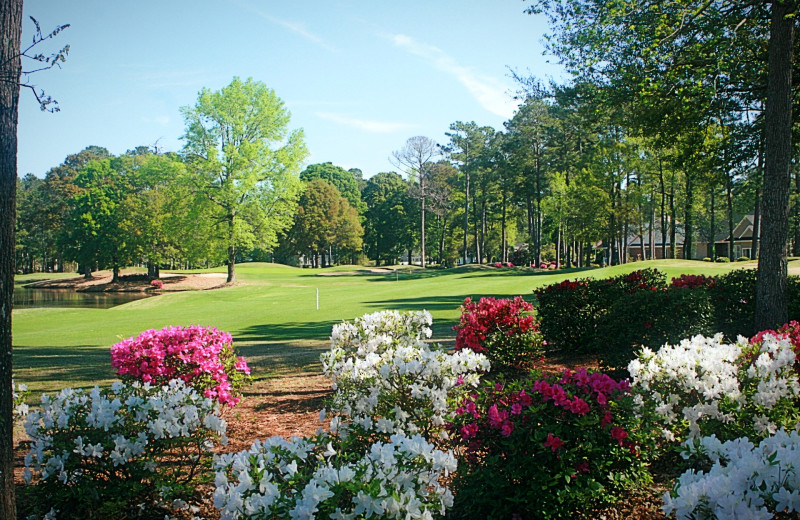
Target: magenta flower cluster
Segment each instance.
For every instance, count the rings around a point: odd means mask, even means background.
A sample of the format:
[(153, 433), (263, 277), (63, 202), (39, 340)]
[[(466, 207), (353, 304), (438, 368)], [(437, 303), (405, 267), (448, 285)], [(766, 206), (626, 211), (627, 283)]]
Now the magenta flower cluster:
[[(539, 407), (549, 403), (568, 415), (583, 417), (591, 412), (598, 414), (600, 428), (607, 431), (614, 441), (635, 453), (635, 447), (627, 441), (628, 433), (624, 427), (614, 424), (614, 417), (611, 403), (621, 396), (630, 394), (631, 387), (628, 380), (618, 381), (601, 372), (590, 372), (585, 369), (574, 371), (566, 369), (558, 379), (550, 378), (535, 380), (529, 390), (522, 389), (509, 394), (505, 392), (504, 385), (497, 383), (494, 389), (497, 395), (493, 402), (486, 410), (486, 422), (477, 403), (478, 395), (472, 394), (466, 398), (456, 410), (456, 415), (461, 418), (462, 425), (457, 429), (462, 441), (468, 445), (468, 450), (478, 451), (482, 448), (475, 440), (479, 435), (481, 428), (489, 428), (498, 431), (504, 437), (509, 437), (516, 427), (516, 420), (526, 419), (531, 406)], [(543, 445), (556, 453), (565, 445), (564, 441), (552, 433), (548, 433)], [(470, 416), (475, 421), (465, 420), (463, 416)]]
[(244, 358), (236, 356), (233, 350), (231, 335), (212, 327), (193, 326), (187, 327), (173, 326), (158, 330), (146, 330), (136, 337), (129, 338), (111, 347), (112, 365), (120, 376), (156, 385), (166, 384), (170, 379), (180, 379), (205, 395), (223, 404), (233, 406), (239, 402), (238, 386), (251, 372)]

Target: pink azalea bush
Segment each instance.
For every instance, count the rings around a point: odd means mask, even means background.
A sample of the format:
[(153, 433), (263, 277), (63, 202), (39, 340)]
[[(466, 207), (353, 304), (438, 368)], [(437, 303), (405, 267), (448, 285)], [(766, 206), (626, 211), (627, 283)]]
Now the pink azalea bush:
[(150, 285), (155, 289), (159, 290), (163, 288), (163, 281), (159, 279), (155, 279), (151, 281)]
[(172, 326), (158, 331), (153, 329), (142, 332), (139, 336), (129, 338), (111, 347), (112, 365), (124, 379), (137, 380), (155, 385), (164, 385), (172, 379), (179, 379), (222, 404), (234, 406), (240, 401), (240, 388), (246, 381), (251, 372), (244, 357), (237, 357), (233, 348), (231, 335), (212, 327), (192, 326), (188, 327)]
[(576, 511), (585, 511), (588, 505), (613, 501), (626, 489), (648, 480), (647, 461), (653, 450), (656, 430), (646, 417), (637, 417), (635, 397), (627, 380), (618, 381), (605, 374), (583, 370), (546, 375), (534, 372), (528, 377), (506, 382), (487, 382), (461, 402), (449, 430), (456, 453), (462, 454), (454, 484), (456, 518), (573, 518)]
[(519, 296), (512, 299), (481, 298), (476, 304), (469, 297), (465, 299), (459, 324), (453, 328), (457, 333), (455, 350), (469, 349), (477, 353), (484, 353), (495, 369), (504, 366), (515, 366), (533, 361), (542, 354), (544, 343), (540, 332), (538, 323), (534, 318), (532, 305)]

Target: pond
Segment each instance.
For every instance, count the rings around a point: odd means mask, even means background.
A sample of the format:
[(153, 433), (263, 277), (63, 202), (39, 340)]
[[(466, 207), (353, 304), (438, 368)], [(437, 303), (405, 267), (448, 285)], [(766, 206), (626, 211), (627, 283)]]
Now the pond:
[(28, 308), (55, 307), (80, 308), (93, 308), (106, 309), (132, 301), (153, 296), (142, 292), (77, 292), (71, 289), (59, 289), (27, 288), (18, 286), (14, 288), (13, 303), (13, 308), (17, 309)]

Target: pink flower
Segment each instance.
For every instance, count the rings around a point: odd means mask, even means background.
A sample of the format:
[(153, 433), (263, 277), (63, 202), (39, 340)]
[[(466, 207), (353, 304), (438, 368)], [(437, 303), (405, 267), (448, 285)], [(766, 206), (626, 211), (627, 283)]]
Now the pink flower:
[(471, 438), (476, 436), (479, 430), (478, 424), (474, 423), (470, 423), (461, 427), (460, 431), (462, 439), (466, 441)]
[(590, 410), (589, 405), (582, 399), (576, 396), (573, 400), (568, 402), (568, 408), (571, 413), (581, 416), (587, 414)]
[(558, 437), (553, 435), (552, 433), (548, 433), (547, 439), (544, 443), (544, 447), (549, 447), (554, 452), (558, 451), (559, 449), (563, 447), (565, 443)]
[(213, 395), (220, 403), (234, 405), (239, 399), (232, 395), (233, 389), (227, 377), (238, 371), (249, 376), (250, 370), (244, 358), (234, 356), (231, 335), (213, 328), (192, 326), (188, 327), (166, 327), (160, 331), (146, 330), (137, 337), (124, 340), (111, 347), (112, 366), (117, 369), (117, 374), (157, 385), (166, 384), (170, 379), (178, 378), (208, 395)]
[(624, 440), (628, 437), (628, 433), (622, 428), (616, 426), (611, 429), (611, 437), (619, 442), (619, 445), (622, 446)]
[(498, 410), (497, 405), (492, 405), (489, 409), (488, 414), (490, 426), (497, 429), (501, 428), (503, 422), (507, 419), (509, 415), (508, 411), (504, 410)]
[(522, 405), (519, 403), (513, 403), (511, 407), (511, 414), (516, 415), (518, 415), (522, 413)]
[(501, 435), (508, 438), (514, 429), (514, 424), (510, 421), (507, 420), (502, 424), (501, 429)]
[(235, 364), (235, 369), (246, 374), (246, 375), (250, 375), (251, 371), (247, 363), (245, 358), (240, 356), (237, 360)]

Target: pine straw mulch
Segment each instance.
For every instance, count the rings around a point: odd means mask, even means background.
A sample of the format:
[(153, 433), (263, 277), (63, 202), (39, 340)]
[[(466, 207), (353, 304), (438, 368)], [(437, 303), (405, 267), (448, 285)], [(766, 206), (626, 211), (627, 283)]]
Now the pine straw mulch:
[[(237, 452), (249, 448), (255, 439), (263, 439), (276, 435), (286, 438), (293, 436), (311, 436), (323, 425), (319, 420), (319, 413), (324, 405), (324, 400), (331, 392), (331, 382), (319, 373), (301, 373), (260, 381), (254, 385), (255, 389), (244, 395), (242, 401), (233, 409), (226, 411), (224, 417), (228, 423), (229, 443), (217, 451), (222, 452)], [(656, 468), (656, 482), (650, 489), (632, 494), (619, 504), (601, 509), (584, 512), (584, 517), (599, 520), (620, 520), (627, 519), (662, 520), (666, 518), (660, 511), (660, 497), (666, 489), (670, 467)], [(22, 470), (24, 466), (25, 438), (23, 433), (16, 436), (15, 478), (18, 488), (22, 486)], [(199, 513), (199, 517), (211, 520), (220, 518), (210, 499), (213, 490), (209, 485), (197, 491), (206, 497)], [(556, 358), (548, 361), (542, 368), (549, 370), (559, 370), (595, 364), (590, 360), (565, 362)]]

